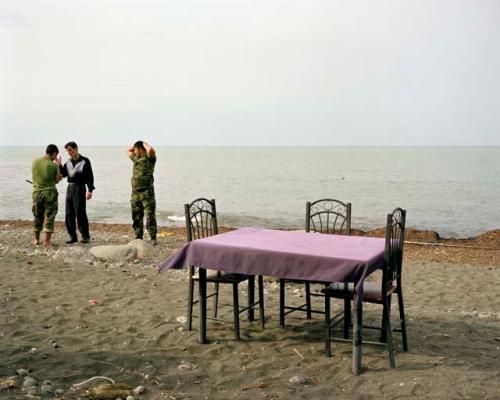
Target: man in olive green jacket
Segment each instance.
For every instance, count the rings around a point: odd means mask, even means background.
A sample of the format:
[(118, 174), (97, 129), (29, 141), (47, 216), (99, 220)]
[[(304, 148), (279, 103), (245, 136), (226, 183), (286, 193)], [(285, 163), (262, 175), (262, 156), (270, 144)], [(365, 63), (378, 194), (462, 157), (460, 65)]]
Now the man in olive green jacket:
[(44, 246), (51, 246), (51, 236), (54, 230), (54, 222), (58, 207), (58, 193), (55, 185), (62, 179), (58, 166), (55, 161), (59, 152), (56, 145), (51, 144), (47, 146), (45, 156), (33, 160), (32, 165), (32, 177), (33, 191), (32, 195), (33, 203), (32, 209), (34, 217), (34, 230), (35, 238), (34, 245), (40, 245), (40, 231), (45, 232)]

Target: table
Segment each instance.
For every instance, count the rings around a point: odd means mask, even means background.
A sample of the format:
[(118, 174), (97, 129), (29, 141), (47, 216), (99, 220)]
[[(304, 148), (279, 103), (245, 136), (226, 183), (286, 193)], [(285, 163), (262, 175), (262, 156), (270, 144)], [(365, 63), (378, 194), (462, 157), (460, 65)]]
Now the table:
[(297, 279), (309, 281), (338, 282), (355, 282), (354, 308), (353, 351), (353, 374), (358, 375), (361, 371), (363, 283), (366, 277), (384, 265), (385, 240), (381, 238), (320, 234), (301, 231), (287, 231), (256, 228), (244, 228), (190, 242), (160, 265), (159, 272), (172, 268), (180, 268), (191, 266), (199, 267), (199, 343), (206, 343), (206, 269), (252, 275), (260, 275), (291, 279)]

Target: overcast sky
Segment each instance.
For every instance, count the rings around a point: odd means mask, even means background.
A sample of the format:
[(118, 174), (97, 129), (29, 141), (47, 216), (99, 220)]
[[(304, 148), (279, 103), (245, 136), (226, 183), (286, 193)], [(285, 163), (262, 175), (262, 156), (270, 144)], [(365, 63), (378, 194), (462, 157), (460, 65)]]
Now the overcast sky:
[(289, 0), (98, 0), (92, 1), (0, 0), (0, 145), (42, 145), (74, 140), (83, 145), (125, 144), (143, 138), (157, 145), (430, 145), (500, 146), (500, 0), (367, 0), (363, 1)]

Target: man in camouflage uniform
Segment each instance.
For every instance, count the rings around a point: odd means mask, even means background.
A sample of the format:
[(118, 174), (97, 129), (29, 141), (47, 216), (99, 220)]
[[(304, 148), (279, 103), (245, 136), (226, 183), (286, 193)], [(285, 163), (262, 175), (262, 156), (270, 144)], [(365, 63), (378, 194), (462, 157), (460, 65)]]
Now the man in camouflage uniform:
[(35, 238), (34, 245), (40, 245), (40, 231), (45, 232), (44, 246), (51, 246), (51, 236), (54, 230), (54, 220), (58, 210), (58, 193), (55, 185), (63, 178), (59, 173), (59, 169), (55, 161), (59, 152), (56, 145), (51, 144), (47, 146), (45, 156), (33, 160), (32, 165), (32, 177), (33, 191), (32, 195), (33, 203), (32, 209), (34, 217), (34, 230)]
[(133, 227), (136, 238), (143, 239), (143, 224), (144, 214), (146, 214), (146, 227), (149, 233), (152, 243), (156, 246), (157, 232), (157, 226), (155, 214), (156, 205), (154, 189), (154, 177), (153, 177), (156, 160), (155, 150), (147, 143), (142, 141), (138, 141), (132, 146), (128, 148), (127, 153), (133, 164), (131, 204)]

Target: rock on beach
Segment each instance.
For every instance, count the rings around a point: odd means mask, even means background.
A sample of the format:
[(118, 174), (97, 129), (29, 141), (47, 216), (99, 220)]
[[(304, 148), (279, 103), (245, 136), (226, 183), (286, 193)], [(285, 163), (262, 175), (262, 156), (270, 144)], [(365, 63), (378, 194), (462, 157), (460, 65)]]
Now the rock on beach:
[(153, 254), (153, 250), (152, 246), (148, 243), (141, 239), (136, 239), (129, 242), (128, 245), (136, 249), (137, 251), (137, 258), (142, 259), (149, 259), (151, 258)]
[(86, 249), (81, 247), (74, 246), (69, 248), (63, 248), (56, 251), (52, 257), (55, 260), (59, 260), (65, 263), (71, 264), (84, 261), (82, 262), (94, 261), (95, 257)]
[(119, 261), (128, 260), (132, 260), (136, 258), (138, 254), (137, 248), (127, 245), (105, 245), (103, 246), (95, 246), (90, 249), (90, 253), (95, 257), (102, 260)]

